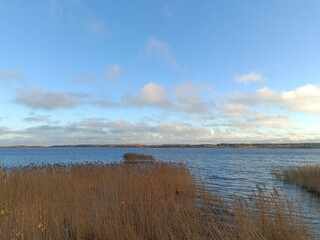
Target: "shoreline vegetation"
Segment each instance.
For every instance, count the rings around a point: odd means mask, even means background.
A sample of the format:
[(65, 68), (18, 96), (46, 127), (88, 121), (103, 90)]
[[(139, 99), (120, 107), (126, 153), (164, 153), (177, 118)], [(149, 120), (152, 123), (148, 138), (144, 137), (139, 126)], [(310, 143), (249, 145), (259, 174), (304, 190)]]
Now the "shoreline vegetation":
[[(0, 178), (0, 239), (122, 239), (193, 239), (314, 239), (303, 220), (301, 210), (297, 209), (285, 198), (279, 195), (275, 189), (270, 194), (258, 187), (255, 193), (251, 197), (246, 199), (235, 196), (232, 202), (227, 204), (220, 196), (218, 192), (209, 192), (201, 182), (194, 176), (190, 172), (186, 165), (153, 161), (153, 164), (130, 164), (118, 163), (104, 164), (100, 162), (80, 164), (59, 164), (38, 166), (34, 165), (4, 169)], [(137, 159), (136, 156), (129, 155), (129, 159)]]
[(124, 161), (124, 163), (155, 163), (156, 159), (151, 155), (140, 154), (132, 153), (126, 153), (123, 155)]
[(220, 143), (218, 144), (155, 144), (151, 145), (139, 144), (90, 144), (68, 145), (64, 145), (42, 146), (29, 146), (25, 145), (5, 146), (0, 146), (0, 148), (66, 148), (70, 147), (75, 148), (79, 147), (84, 148), (88, 147), (89, 148), (254, 148), (277, 149), (320, 149), (320, 143), (254, 143), (250, 144), (244, 143)]
[(320, 196), (320, 164), (315, 165), (295, 166), (279, 170), (278, 170), (274, 172), (275, 176), (284, 181), (288, 183), (296, 184), (311, 193), (314, 193)]

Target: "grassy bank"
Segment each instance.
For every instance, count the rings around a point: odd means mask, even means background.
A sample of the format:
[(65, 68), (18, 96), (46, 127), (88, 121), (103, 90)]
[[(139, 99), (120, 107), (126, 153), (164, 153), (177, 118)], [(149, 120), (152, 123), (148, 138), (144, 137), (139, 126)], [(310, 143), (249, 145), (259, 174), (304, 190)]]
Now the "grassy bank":
[(32, 166), (10, 169), (3, 175), (0, 181), (0, 239), (156, 239), (290, 239), (307, 239), (307, 232), (300, 213), (293, 210), (289, 202), (275, 192), (267, 196), (261, 189), (249, 200), (235, 198), (233, 204), (227, 205), (217, 195), (213, 196), (198, 184), (185, 165), (165, 163), (144, 164), (95, 164), (70, 165)]
[(304, 188), (308, 191), (314, 193), (316, 193), (320, 195), (320, 165), (308, 165), (304, 166), (301, 166), (291, 167), (278, 171), (275, 172), (275, 175), (280, 178), (289, 183), (292, 183), (300, 186)]

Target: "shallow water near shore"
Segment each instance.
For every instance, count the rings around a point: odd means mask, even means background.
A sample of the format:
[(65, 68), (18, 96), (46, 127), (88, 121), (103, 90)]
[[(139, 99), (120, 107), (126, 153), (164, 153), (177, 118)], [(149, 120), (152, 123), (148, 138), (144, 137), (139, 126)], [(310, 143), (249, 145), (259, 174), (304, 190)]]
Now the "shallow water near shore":
[(193, 148), (23, 148), (19, 149), (9, 148), (2, 148), (0, 151), (0, 157), (4, 162), (5, 166), (12, 166), (27, 165), (32, 163), (39, 164), (70, 163), (79, 163), (100, 161), (106, 163), (123, 161), (123, 153), (129, 152), (152, 155), (157, 159), (161, 161), (181, 162), (186, 163), (192, 173), (201, 179), (209, 189), (218, 190), (225, 199), (231, 200), (234, 194), (240, 195), (245, 197), (251, 195), (257, 184), (269, 190), (275, 187), (279, 193), (286, 196), (292, 201), (297, 204), (301, 204), (302, 210), (306, 217), (306, 221), (314, 227), (317, 238), (320, 238), (320, 197), (309, 193), (297, 186), (285, 183), (275, 178), (272, 174), (273, 170), (289, 166), (293, 166), (320, 163), (320, 149), (237, 149)]

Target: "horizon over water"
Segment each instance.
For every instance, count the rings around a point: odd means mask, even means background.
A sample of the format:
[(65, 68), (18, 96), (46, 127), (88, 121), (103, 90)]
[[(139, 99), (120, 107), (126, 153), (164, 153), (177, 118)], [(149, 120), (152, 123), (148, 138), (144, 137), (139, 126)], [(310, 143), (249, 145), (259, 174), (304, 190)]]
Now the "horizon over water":
[(301, 204), (302, 210), (305, 216), (307, 222), (312, 224), (317, 235), (320, 236), (320, 198), (314, 194), (309, 193), (299, 187), (292, 184), (288, 184), (275, 178), (271, 173), (276, 169), (280, 169), (284, 167), (311, 164), (320, 164), (320, 149), (271, 149), (227, 148), (0, 148), (0, 157), (3, 161), (2, 167), (23, 166), (33, 164), (77, 163), (94, 162), (100, 161), (104, 163), (119, 162), (123, 161), (123, 154), (129, 152), (152, 155), (159, 161), (168, 161), (176, 163), (182, 162), (186, 164), (192, 173), (202, 181), (210, 190), (219, 191), (224, 198), (230, 201), (235, 194), (245, 197), (250, 196), (256, 189), (256, 184), (270, 192), (275, 187), (278, 192), (287, 197), (295, 204)]

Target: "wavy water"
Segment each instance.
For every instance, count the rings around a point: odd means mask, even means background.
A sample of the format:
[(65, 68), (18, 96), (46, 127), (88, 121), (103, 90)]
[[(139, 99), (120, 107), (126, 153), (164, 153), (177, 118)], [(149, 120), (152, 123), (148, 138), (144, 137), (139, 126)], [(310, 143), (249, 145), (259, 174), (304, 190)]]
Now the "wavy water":
[(294, 185), (285, 183), (275, 178), (272, 174), (274, 170), (289, 166), (293, 166), (320, 163), (320, 150), (316, 149), (225, 149), (187, 148), (74, 148), (60, 148), (16, 149), (2, 148), (0, 151), (0, 158), (2, 158), (6, 166), (10, 166), (27, 165), (31, 163), (39, 164), (56, 163), (78, 163), (92, 161), (101, 161), (106, 163), (122, 161), (122, 157), (124, 153), (129, 152), (148, 154), (155, 156), (158, 160), (164, 161), (181, 162), (186, 163), (194, 175), (198, 177), (212, 190), (219, 190), (222, 195), (227, 199), (231, 199), (235, 194), (243, 196), (249, 196), (256, 187), (257, 183), (260, 187), (270, 190), (275, 187), (279, 193), (287, 197), (296, 204), (301, 204), (302, 210), (305, 216), (307, 222), (313, 226), (317, 236), (320, 236), (320, 199), (315, 195), (308, 193), (304, 190)]

